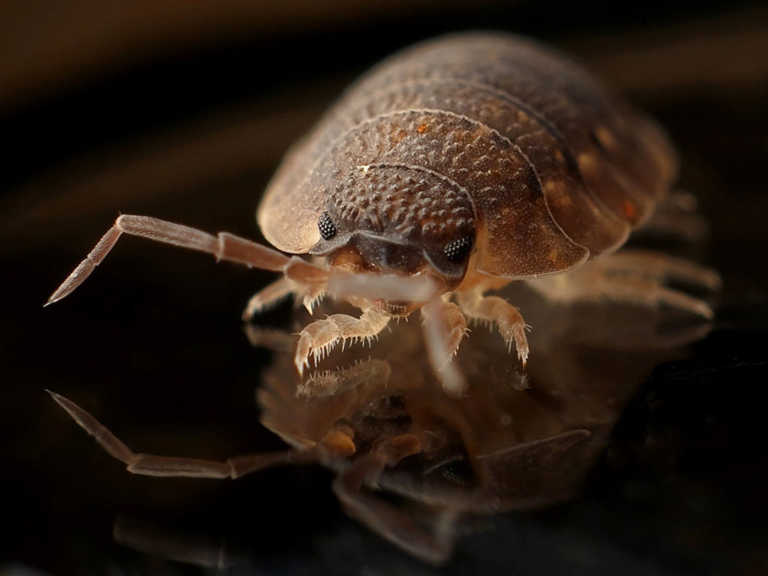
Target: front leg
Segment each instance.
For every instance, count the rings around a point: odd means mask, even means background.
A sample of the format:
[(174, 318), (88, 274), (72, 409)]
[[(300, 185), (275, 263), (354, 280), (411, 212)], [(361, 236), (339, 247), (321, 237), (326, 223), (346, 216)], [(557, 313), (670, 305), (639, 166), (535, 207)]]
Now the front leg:
[(525, 332), (528, 327), (518, 309), (513, 306), (503, 299), (497, 296), (483, 296), (483, 289), (474, 289), (464, 292), (456, 292), (459, 306), (467, 317), (482, 323), (495, 324), (510, 351), (514, 343), (519, 358), (525, 368), (529, 354), (529, 347)]
[(344, 346), (347, 340), (358, 341), (369, 341), (376, 337), (389, 323), (391, 316), (372, 308), (367, 308), (358, 319), (345, 314), (333, 314), (324, 319), (313, 322), (305, 327), (300, 333), (294, 360), (299, 374), (303, 374), (304, 368), (309, 366), (309, 358), (311, 354), (316, 363), (327, 355), (340, 340)]
[(458, 307), (454, 304), (439, 297), (427, 303), (420, 309), (424, 323), (424, 333), (428, 359), (444, 390), (450, 395), (459, 396), (466, 390), (466, 382), (464, 376), (452, 360), (455, 355), (462, 340), (468, 331), (466, 325), (466, 320)]
[(276, 304), (285, 297), (296, 292), (296, 285), (286, 277), (282, 277), (268, 285), (252, 296), (249, 300), (245, 309), (242, 314), (242, 320), (248, 322), (258, 313)]

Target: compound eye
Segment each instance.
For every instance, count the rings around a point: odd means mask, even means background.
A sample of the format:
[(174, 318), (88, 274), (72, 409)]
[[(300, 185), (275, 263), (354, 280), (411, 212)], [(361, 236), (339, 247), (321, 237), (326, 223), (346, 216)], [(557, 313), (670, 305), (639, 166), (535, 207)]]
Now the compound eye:
[(472, 248), (473, 240), (471, 236), (466, 236), (448, 243), (443, 248), (443, 252), (448, 261), (456, 263), (464, 260)]
[(318, 227), (321, 235), (324, 240), (329, 240), (333, 238), (337, 233), (337, 229), (330, 216), (327, 212), (323, 212), (321, 216), (318, 221)]

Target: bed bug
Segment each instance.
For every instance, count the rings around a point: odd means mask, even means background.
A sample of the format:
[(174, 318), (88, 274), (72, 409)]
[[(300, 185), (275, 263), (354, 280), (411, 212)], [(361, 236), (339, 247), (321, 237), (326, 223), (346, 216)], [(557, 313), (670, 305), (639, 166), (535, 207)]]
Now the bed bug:
[[(609, 256), (624, 243), (632, 229), (646, 222), (677, 176), (677, 159), (669, 141), (652, 121), (631, 108), (570, 59), (532, 41), (505, 34), (469, 33), (443, 37), (411, 47), (385, 60), (354, 84), (318, 123), (314, 130), (289, 151), (266, 190), (256, 216), (262, 233), (277, 250), (224, 232), (217, 235), (144, 216), (122, 215), (91, 252), (49, 299), (49, 304), (66, 296), (84, 281), (124, 233), (214, 254), (217, 258), (283, 274), (251, 298), (244, 319), (291, 293), (310, 310), (324, 293), (348, 301), (361, 310), (360, 317), (338, 314), (309, 323), (299, 334), (294, 360), (299, 373), (340, 343), (373, 339), (395, 318), (422, 310), (429, 358), (448, 392), (462, 393), (466, 382), (450, 361), (467, 332), (467, 319), (494, 324), (510, 349), (514, 346), (524, 367), (529, 354), (525, 322), (518, 308), (489, 292), (516, 280), (530, 281), (554, 300), (612, 298), (650, 306), (668, 304), (711, 318), (708, 304), (663, 287), (659, 279), (669, 272), (699, 284), (715, 285), (715, 277), (694, 267), (672, 265), (654, 256), (632, 261), (628, 266), (657, 271), (641, 281), (623, 281), (626, 262)], [(572, 271), (590, 261), (592, 273), (571, 283)]]
[[(318, 463), (335, 471), (334, 492), (348, 513), (376, 533), (423, 560), (438, 564), (448, 559), (459, 531), (479, 515), (493, 515), (506, 511), (547, 507), (573, 497), (609, 440), (611, 429), (636, 389), (659, 361), (676, 356), (674, 349), (703, 336), (709, 330), (707, 324), (663, 325), (669, 314), (619, 304), (574, 306), (557, 313), (546, 299), (518, 285), (511, 294), (525, 306), (532, 320), (549, 328), (531, 333), (531, 343), (537, 350), (525, 375), (518, 372), (502, 341), (488, 331), (477, 331), (455, 359), (468, 378), (484, 381), (464, 398), (446, 396), (427, 362), (422, 361), (425, 349), (420, 327), (411, 322), (383, 335), (377, 348), (346, 347), (305, 378), (299, 377), (293, 365), (293, 336), (248, 325), (251, 342), (275, 350), (275, 361), (265, 372), (257, 394), (261, 423), (285, 441), (289, 449), (214, 460), (172, 457), (134, 452), (87, 412), (63, 396), (52, 393), (54, 399), (113, 456), (135, 474), (167, 477), (238, 478), (274, 465)], [(139, 533), (130, 537), (121, 530), (121, 540), (157, 552)], [(339, 305), (330, 302), (320, 305), (322, 313), (338, 313)], [(197, 548), (189, 557), (200, 557)], [(290, 494), (292, 501), (303, 496)]]

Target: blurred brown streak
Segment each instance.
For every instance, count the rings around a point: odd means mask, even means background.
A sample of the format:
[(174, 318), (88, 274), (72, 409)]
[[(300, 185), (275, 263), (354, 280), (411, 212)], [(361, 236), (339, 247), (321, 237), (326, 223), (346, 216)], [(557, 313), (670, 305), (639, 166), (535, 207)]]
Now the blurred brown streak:
[[(106, 227), (120, 210), (130, 210), (156, 202), (165, 202), (183, 191), (210, 187), (217, 179), (245, 173), (262, 172), (269, 175), (285, 149), (306, 130), (335, 91), (335, 84), (333, 89), (317, 87), (283, 97), (274, 94), (267, 102), (256, 102), (246, 107), (191, 123), (183, 130), (149, 136), (122, 147), (92, 154), (88, 157), (42, 175), (0, 202), (0, 214), (14, 215), (0, 230), (0, 238), (7, 236), (23, 242), (29, 247), (77, 232), (86, 220), (102, 216)], [(250, 191), (251, 201), (242, 208), (252, 210), (262, 191), (255, 182)], [(6, 250), (16, 250), (10, 243), (3, 243)]]
[[(84, 221), (98, 219), (106, 227), (119, 210), (146, 209), (195, 189), (198, 202), (214, 202), (210, 195), (219, 178), (258, 173), (267, 178), (288, 145), (304, 133), (326, 105), (343, 87), (338, 77), (323, 85), (304, 87), (288, 94), (266, 94), (264, 100), (210, 117), (190, 119), (185, 130), (148, 135), (122, 147), (100, 151), (38, 176), (0, 201), (0, 214), (13, 216), (0, 229), (0, 244), (5, 252), (15, 250), (21, 240), (29, 248), (81, 232)], [(303, 0), (257, 7), (248, 2), (230, 1), (215, 7), (173, 2), (124, 4), (119, 7), (84, 1), (67, 4), (66, 14), (41, 16), (41, 6), (18, 3), (4, 10), (14, 16), (2, 19), (4, 51), (0, 49), (0, 96), (19, 98), (38, 89), (50, 90), (56, 83), (71, 82), (104, 66), (119, 67), (125, 57), (137, 58), (186, 41), (197, 42), (233, 31), (237, 26), (259, 33), (275, 23), (283, 27), (327, 24), (332, 18), (373, 18), (378, 11), (394, 15), (403, 2), (381, 2), (370, 5), (347, 1), (330, 11)], [(671, 27), (587, 38), (573, 36), (558, 43), (584, 60), (596, 73), (630, 96), (647, 97), (657, 102), (682, 91), (692, 89), (746, 90), (768, 80), (767, 10), (754, 10)], [(248, 198), (242, 209), (251, 212), (265, 182), (255, 182), (242, 194)], [(28, 37), (48, 38), (44, 44), (30, 45)], [(430, 2), (417, 3), (423, 10)]]
[(608, 80), (618, 89), (628, 94), (651, 95), (656, 99), (690, 89), (714, 89), (732, 91), (750, 90), (768, 81), (768, 9), (753, 9), (663, 28), (592, 37), (575, 37), (563, 44), (582, 57), (596, 74)]
[(408, 9), (421, 11), (435, 3), (431, 0), (381, 0), (370, 2), (339, 0), (329, 3), (306, 0), (221, 0), (217, 2), (189, 2), (181, 0), (137, 0), (130, 2), (85, 0), (57, 2), (17, 0), (3, 3), (0, 21), (0, 108), (10, 108), (15, 102), (55, 91), (63, 84), (69, 84), (107, 68), (113, 69), (148, 56), (171, 51), (177, 47), (215, 43), (219, 38), (248, 33), (259, 35), (278, 30), (282, 33), (330, 26), (348, 21), (369, 20)]

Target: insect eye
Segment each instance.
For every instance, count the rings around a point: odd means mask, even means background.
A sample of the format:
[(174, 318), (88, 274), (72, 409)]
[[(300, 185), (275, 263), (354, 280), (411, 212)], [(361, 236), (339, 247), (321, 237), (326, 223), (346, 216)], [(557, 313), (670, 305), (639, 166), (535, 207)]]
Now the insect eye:
[(321, 235), (323, 239), (328, 240), (332, 239), (337, 233), (337, 229), (330, 216), (327, 212), (323, 212), (323, 213), (318, 221), (318, 227)]
[(473, 241), (471, 236), (466, 236), (450, 242), (444, 246), (443, 251), (446, 258), (451, 262), (460, 262), (465, 258), (471, 249)]

